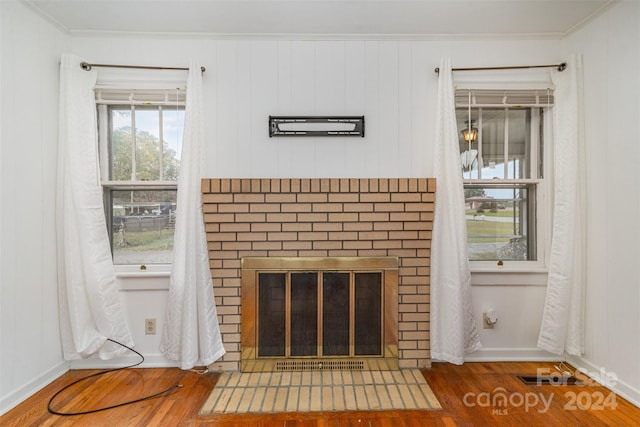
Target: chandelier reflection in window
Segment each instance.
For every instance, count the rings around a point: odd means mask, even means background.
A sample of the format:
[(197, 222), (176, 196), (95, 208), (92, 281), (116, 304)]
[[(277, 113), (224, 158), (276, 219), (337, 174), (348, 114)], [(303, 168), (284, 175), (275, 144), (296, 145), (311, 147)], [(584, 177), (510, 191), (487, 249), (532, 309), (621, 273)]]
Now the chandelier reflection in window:
[(461, 131), (463, 140), (468, 145), (467, 150), (461, 153), (461, 165), (463, 169), (463, 172), (469, 172), (469, 174), (477, 167), (478, 159), (478, 149), (472, 149), (472, 144), (476, 142), (478, 137), (478, 129), (474, 127), (475, 121), (470, 119), (465, 121), (466, 128)]
[(462, 130), (463, 140), (469, 144), (469, 149), (471, 148), (470, 144), (476, 141), (478, 136), (478, 129), (474, 126), (475, 120), (471, 120), (471, 125), (469, 125), (469, 121), (468, 119), (465, 123), (467, 127), (466, 128)]

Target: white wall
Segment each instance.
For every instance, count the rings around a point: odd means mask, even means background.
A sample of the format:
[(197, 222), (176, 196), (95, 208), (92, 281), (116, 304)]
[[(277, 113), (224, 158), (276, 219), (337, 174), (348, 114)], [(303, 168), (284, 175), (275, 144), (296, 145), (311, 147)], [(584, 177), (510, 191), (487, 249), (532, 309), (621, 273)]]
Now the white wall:
[[(90, 62), (99, 63), (186, 66), (190, 57), (198, 57), (207, 69), (204, 78), (207, 106), (209, 144), (206, 165), (207, 177), (427, 177), (432, 175), (431, 153), (433, 142), (437, 76), (434, 72), (441, 57), (449, 56), (456, 67), (470, 66), (559, 63), (562, 59), (559, 40), (400, 41), (352, 41), (132, 39), (76, 36), (72, 40), (72, 50)], [(524, 284), (487, 280), (473, 289), (476, 318), (480, 325), (484, 308), (495, 308), (501, 318), (494, 330), (481, 330), (484, 349), (473, 356), (477, 360), (541, 359), (550, 355), (535, 349), (546, 287), (537, 279)], [(268, 138), (268, 115), (332, 115), (366, 115), (366, 138)], [(159, 336), (144, 336), (143, 316), (163, 317), (166, 290), (122, 291), (138, 348), (158, 364), (163, 360), (158, 351)], [(136, 78), (146, 77), (156, 79), (161, 71), (139, 71)], [(98, 75), (110, 80), (109, 71), (101, 70)], [(156, 279), (157, 286), (162, 287), (162, 280)]]
[(67, 365), (63, 362), (59, 335), (57, 308), (55, 234), (54, 216), (56, 171), (58, 96), (58, 74), (60, 53), (69, 40), (61, 32), (16, 1), (1, 1), (0, 5), (1, 23), (1, 76), (0, 227), (0, 414), (4, 412), (67, 370)]
[(640, 273), (638, 269), (640, 262), (640, 175), (637, 168), (640, 163), (640, 143), (635, 130), (640, 122), (640, 2), (633, 0), (617, 3), (596, 20), (567, 39), (563, 50), (583, 54), (585, 87), (586, 150), (588, 174), (588, 259), (586, 321), (586, 351), (583, 357), (571, 360), (595, 373), (603, 369), (619, 377), (616, 389), (640, 405)]

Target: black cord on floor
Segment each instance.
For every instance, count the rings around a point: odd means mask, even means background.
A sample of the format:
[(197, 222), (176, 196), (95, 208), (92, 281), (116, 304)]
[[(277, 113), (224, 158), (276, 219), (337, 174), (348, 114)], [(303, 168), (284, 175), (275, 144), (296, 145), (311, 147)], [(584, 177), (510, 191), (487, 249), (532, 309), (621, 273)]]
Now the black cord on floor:
[(106, 407), (86, 411), (76, 412), (61, 412), (52, 408), (52, 404), (55, 398), (63, 392), (78, 383), (87, 379), (112, 372), (135, 367), (144, 362), (144, 356), (135, 350), (117, 341), (107, 338), (107, 340), (123, 347), (140, 356), (141, 360), (135, 364), (123, 367), (104, 370), (81, 378), (64, 387), (54, 394), (49, 401), (47, 409), (52, 414), (64, 416), (81, 415), (90, 414), (131, 404), (150, 399), (166, 394), (182, 386), (181, 384), (177, 384), (167, 389), (152, 395)]

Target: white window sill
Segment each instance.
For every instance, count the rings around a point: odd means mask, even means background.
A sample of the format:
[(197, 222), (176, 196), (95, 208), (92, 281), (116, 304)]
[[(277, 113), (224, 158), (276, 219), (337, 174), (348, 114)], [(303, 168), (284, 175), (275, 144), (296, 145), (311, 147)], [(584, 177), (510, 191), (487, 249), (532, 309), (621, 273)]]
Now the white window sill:
[(115, 266), (116, 272), (116, 278), (119, 290), (124, 291), (153, 290), (168, 290), (171, 272), (171, 265), (164, 265), (148, 265), (143, 268), (139, 265), (121, 265)]
[(501, 268), (494, 264), (482, 263), (486, 265), (475, 265), (471, 264), (471, 282), (472, 286), (508, 286), (512, 285), (517, 286), (521, 285), (526, 286), (546, 286), (548, 272), (547, 268), (539, 264), (535, 263), (527, 265), (527, 263), (519, 263), (515, 265), (508, 265), (511, 263), (506, 263)]

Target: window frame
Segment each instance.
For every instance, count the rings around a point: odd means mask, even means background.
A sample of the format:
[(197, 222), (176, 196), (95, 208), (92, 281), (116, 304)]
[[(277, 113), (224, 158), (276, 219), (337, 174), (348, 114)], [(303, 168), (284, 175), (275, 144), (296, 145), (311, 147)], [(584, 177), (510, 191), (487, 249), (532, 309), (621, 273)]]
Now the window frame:
[[(549, 181), (549, 160), (547, 154), (549, 150), (550, 142), (543, 125), (545, 112), (544, 105), (533, 106), (529, 105), (516, 106), (512, 105), (471, 105), (470, 109), (475, 111), (477, 116), (481, 117), (482, 109), (505, 108), (505, 121), (508, 121), (508, 110), (513, 109), (527, 109), (531, 110), (530, 129), (530, 145), (528, 149), (528, 169), (530, 174), (529, 178), (500, 178), (494, 179), (480, 178), (462, 178), (464, 189), (476, 187), (485, 188), (493, 186), (505, 187), (512, 186), (526, 186), (534, 196), (528, 198), (528, 210), (534, 213), (535, 219), (529, 224), (535, 234), (531, 239), (534, 243), (535, 259), (525, 260), (469, 260), (470, 269), (472, 273), (501, 273), (504, 278), (509, 273), (538, 273), (546, 275), (548, 262), (549, 242), (549, 209), (547, 196)], [(486, 274), (472, 280), (476, 284), (488, 284)], [(469, 105), (456, 104), (456, 112), (469, 109)], [(482, 137), (482, 120), (478, 122), (478, 142)], [(534, 279), (532, 284), (542, 284), (543, 279)], [(501, 281), (494, 276), (488, 276), (493, 278), (493, 284)], [(481, 157), (481, 148), (478, 148), (478, 157)], [(507, 148), (509, 142), (506, 138), (504, 143)], [(477, 169), (482, 168), (479, 163)]]
[[(135, 109), (159, 111), (159, 126), (163, 127), (163, 112), (175, 110), (185, 111), (185, 90), (128, 90), (118, 89), (116, 90), (96, 90), (97, 117), (99, 148), (99, 158), (101, 175), (100, 183), (102, 187), (104, 208), (112, 257), (114, 256), (113, 245), (113, 201), (112, 192), (120, 191), (178, 190), (178, 182), (173, 180), (112, 180), (112, 137), (113, 125), (111, 112), (116, 109), (130, 110), (132, 114), (132, 125), (135, 124)], [(140, 276), (167, 277), (171, 270), (172, 262), (118, 264), (114, 263), (114, 267), (118, 277), (136, 277)], [(163, 129), (160, 129), (159, 142), (163, 140)], [(132, 174), (136, 172), (133, 168)]]
[[(534, 229), (534, 233), (536, 260), (503, 260), (502, 265), (500, 265), (498, 260), (469, 260), (471, 271), (499, 271), (510, 270), (508, 271), (535, 272), (546, 271), (547, 262), (546, 258), (547, 248), (546, 240), (543, 236), (547, 234), (548, 221), (546, 219), (546, 210), (544, 205), (546, 198), (545, 183), (543, 179), (524, 179), (520, 180), (513, 180), (503, 185), (512, 185), (516, 186), (523, 185), (533, 188), (534, 198), (529, 199), (529, 203), (533, 203), (535, 206), (528, 208), (535, 210), (535, 220), (531, 225)], [(465, 190), (468, 184), (479, 186), (483, 184), (500, 185), (496, 182), (491, 180), (473, 181), (464, 180)]]
[[(122, 191), (169, 190), (178, 191), (177, 182), (162, 183), (142, 182), (140, 185), (130, 181), (106, 181), (102, 183), (103, 191), (103, 199), (112, 257), (114, 257), (113, 246), (114, 239), (113, 234), (113, 198), (111, 193), (114, 191)], [(138, 271), (148, 272), (149, 271), (170, 271), (171, 262), (156, 262), (121, 264), (114, 263), (117, 272), (130, 272), (133, 267)]]

